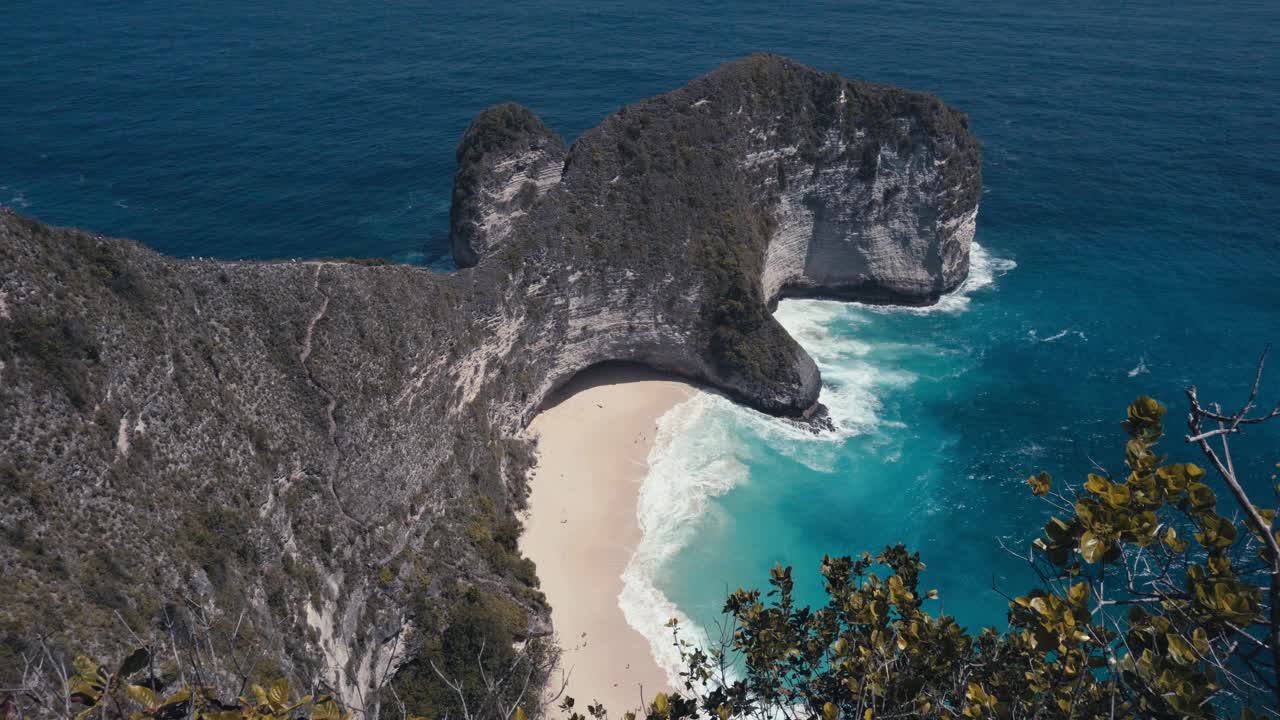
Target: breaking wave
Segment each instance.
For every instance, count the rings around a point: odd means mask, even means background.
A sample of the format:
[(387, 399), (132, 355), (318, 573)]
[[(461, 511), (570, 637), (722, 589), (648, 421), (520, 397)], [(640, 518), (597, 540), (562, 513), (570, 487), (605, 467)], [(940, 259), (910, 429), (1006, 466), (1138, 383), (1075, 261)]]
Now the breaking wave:
[(1135, 367), (1127, 371), (1127, 376), (1131, 378), (1135, 377), (1139, 375), (1148, 373), (1149, 370), (1145, 363), (1145, 356), (1142, 356)]
[(682, 668), (669, 623), (678, 621), (684, 641), (706, 643), (706, 632), (677, 607), (659, 587), (671, 560), (693, 541), (700, 520), (712, 506), (713, 499), (750, 480), (750, 462), (754, 448), (767, 447), (818, 472), (832, 472), (846, 439), (903, 426), (882, 416), (882, 394), (911, 386), (917, 376), (874, 357), (874, 351), (885, 349), (858, 339), (859, 329), (878, 321), (876, 316), (894, 313), (958, 313), (968, 309), (971, 292), (991, 286), (996, 278), (1017, 267), (1012, 260), (995, 258), (977, 243), (972, 244), (970, 274), (961, 286), (932, 306), (921, 308), (883, 306), (809, 299), (782, 301), (774, 316), (812, 356), (824, 377), (820, 400), (828, 409), (836, 431), (815, 434), (806, 426), (753, 411), (713, 392), (701, 392), (668, 412), (659, 420), (657, 437), (648, 458), (649, 470), (639, 491), (637, 518), (642, 538), (624, 572), (619, 604), (628, 623), (648, 639), (654, 659), (675, 684)]
[(1006, 274), (1017, 267), (1017, 263), (1011, 259), (994, 257), (980, 243), (972, 242), (970, 250), (970, 268), (966, 278), (956, 290), (943, 296), (936, 304), (922, 307), (852, 304), (878, 314), (911, 313), (909, 314), (958, 313), (967, 309), (970, 303), (970, 296), (973, 292), (993, 285), (997, 278)]
[(657, 437), (648, 459), (650, 469), (638, 493), (637, 518), (642, 538), (622, 576), (623, 588), (618, 602), (628, 623), (648, 639), (654, 659), (675, 684), (681, 667), (679, 652), (672, 644), (669, 621), (676, 618), (687, 641), (705, 643), (705, 634), (655, 584), (664, 566), (691, 541), (697, 519), (703, 515), (710, 499), (723, 494), (747, 477), (747, 468), (724, 449), (737, 443), (724, 423), (706, 420), (709, 414), (723, 412), (721, 397), (705, 393), (695, 396), (669, 411), (659, 420)]
[(1028, 332), (1029, 337), (1034, 341), (1045, 343), (1055, 342), (1069, 336), (1075, 336), (1083, 341), (1087, 341), (1088, 339), (1085, 333), (1079, 330), (1067, 329), (1062, 330), (1054, 334), (1044, 338), (1039, 338), (1037, 331), (1033, 329)]
[(12, 193), (8, 200), (3, 202), (14, 208), (25, 209), (30, 208), (31, 202), (23, 191), (16, 188), (12, 188), (6, 184), (0, 187), (0, 193), (7, 194)]

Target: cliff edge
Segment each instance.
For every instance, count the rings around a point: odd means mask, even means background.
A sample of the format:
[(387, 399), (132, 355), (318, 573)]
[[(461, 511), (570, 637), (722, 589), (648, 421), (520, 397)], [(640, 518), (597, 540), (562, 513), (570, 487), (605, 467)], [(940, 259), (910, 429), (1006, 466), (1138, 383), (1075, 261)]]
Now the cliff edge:
[(482, 112), (460, 142), (450, 227), (458, 273), (331, 262), (265, 263), (174, 260), (127, 241), (53, 228), (7, 212), (0, 217), (0, 565), (9, 585), (0, 613), (0, 675), (38, 628), (64, 649), (73, 644), (127, 642), (120, 619), (136, 627), (244, 617), (280, 673), (324, 682), (355, 707), (413, 657), (437, 616), (469, 587), (499, 594), (525, 618), (528, 633), (546, 632), (546, 615), (533, 571), (497, 530), (523, 502), (533, 446), (523, 429), (549, 395), (582, 369), (607, 361), (637, 362), (709, 384), (764, 412), (801, 417), (816, 408), (821, 379), (813, 361), (773, 318), (769, 309), (781, 296), (805, 295), (912, 304), (929, 304), (964, 280), (980, 192), (980, 151), (963, 115), (932, 96), (828, 75), (774, 55), (758, 55), (730, 63), (676, 91), (624, 107), (568, 147), (529, 110), (508, 104)]

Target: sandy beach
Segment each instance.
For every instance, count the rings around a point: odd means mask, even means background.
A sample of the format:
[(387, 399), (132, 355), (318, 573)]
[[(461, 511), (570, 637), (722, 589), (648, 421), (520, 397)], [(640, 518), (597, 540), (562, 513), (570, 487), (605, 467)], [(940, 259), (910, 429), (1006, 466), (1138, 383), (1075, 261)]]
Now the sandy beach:
[(666, 677), (652, 658), (648, 640), (626, 623), (618, 603), (622, 574), (640, 538), (636, 515), (638, 490), (647, 470), (647, 458), (656, 434), (656, 421), (668, 410), (698, 391), (692, 386), (631, 366), (600, 366), (576, 377), (531, 424), (530, 430), (538, 436), (538, 465), (531, 482), (530, 509), (520, 547), (535, 562), (542, 587), (553, 609), (552, 619), (564, 652), (562, 666), (570, 674), (567, 695), (574, 697), (580, 710), (591, 701), (602, 701), (613, 718), (668, 689)]

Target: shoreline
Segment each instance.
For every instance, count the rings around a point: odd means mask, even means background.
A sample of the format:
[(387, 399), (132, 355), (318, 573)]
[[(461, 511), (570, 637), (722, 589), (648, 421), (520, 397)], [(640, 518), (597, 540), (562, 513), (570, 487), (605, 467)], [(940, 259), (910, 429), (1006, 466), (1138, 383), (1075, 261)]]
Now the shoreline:
[(628, 624), (617, 599), (623, 588), (622, 576), (641, 538), (636, 514), (640, 487), (648, 471), (648, 457), (656, 439), (658, 418), (699, 391), (695, 386), (638, 366), (609, 365), (591, 368), (572, 379), (533, 420), (528, 430), (538, 438), (538, 464), (531, 473), (529, 507), (524, 516), (525, 531), (520, 542), (521, 552), (536, 563), (541, 588), (552, 608), (552, 621), (563, 652), (560, 669), (569, 675), (564, 695), (574, 697), (577, 709), (599, 701), (614, 715), (639, 708), (659, 691), (670, 690), (666, 674), (653, 658), (649, 639)]

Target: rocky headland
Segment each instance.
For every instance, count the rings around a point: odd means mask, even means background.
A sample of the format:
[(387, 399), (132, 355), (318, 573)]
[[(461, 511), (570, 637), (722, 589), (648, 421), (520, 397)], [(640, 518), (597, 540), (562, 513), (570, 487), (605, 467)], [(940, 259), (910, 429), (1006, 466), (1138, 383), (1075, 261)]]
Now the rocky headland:
[(724, 66), (675, 91), (624, 107), (568, 146), (525, 107), (503, 104), (480, 113), (459, 143), (450, 235), (460, 271), (445, 275), (410, 266), (340, 262), (219, 262), (169, 259), (135, 243), (47, 225), (8, 212), (0, 216), (0, 564), (6, 587), (0, 609), (0, 674), (10, 675), (39, 632), (62, 650), (111, 650), (130, 642), (127, 629), (194, 624), (247, 628), (223, 639), (267, 649), (264, 661), (282, 674), (326, 682), (352, 706), (374, 711), (371, 691), (412, 663), (444, 613), (469, 588), (498, 596), (529, 635), (550, 631), (534, 572), (505, 530), (525, 500), (533, 449), (524, 429), (550, 394), (584, 369), (604, 362), (633, 362), (708, 385), (766, 413), (801, 418), (816, 410), (821, 377), (813, 361), (770, 315), (779, 297), (801, 295), (913, 304), (930, 304), (965, 279), (981, 186), (979, 147), (964, 116), (930, 95), (840, 78), (773, 55), (756, 55)]

